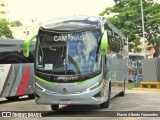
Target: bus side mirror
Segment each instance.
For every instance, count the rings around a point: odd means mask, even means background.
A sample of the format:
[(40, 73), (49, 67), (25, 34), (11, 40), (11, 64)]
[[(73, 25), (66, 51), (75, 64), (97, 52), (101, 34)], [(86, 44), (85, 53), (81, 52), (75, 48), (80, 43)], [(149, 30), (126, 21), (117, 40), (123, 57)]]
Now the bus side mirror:
[(36, 35), (34, 36), (30, 39), (29, 40), (25, 40), (25, 42), (23, 44), (23, 54), (25, 57), (29, 57), (30, 47), (31, 42), (38, 36)]
[(105, 30), (104, 32), (101, 43), (101, 47), (100, 52), (102, 56), (105, 56), (108, 52), (108, 45), (107, 32)]

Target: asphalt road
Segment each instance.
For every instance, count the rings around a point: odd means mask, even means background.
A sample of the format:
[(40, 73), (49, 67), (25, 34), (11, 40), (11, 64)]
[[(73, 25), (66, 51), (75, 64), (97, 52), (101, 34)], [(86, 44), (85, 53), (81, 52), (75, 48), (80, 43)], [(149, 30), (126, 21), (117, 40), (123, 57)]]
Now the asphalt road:
[[(102, 109), (97, 105), (87, 106), (89, 105), (81, 105), (75, 106), (77, 105), (72, 105), (64, 106), (66, 105), (61, 105), (59, 111), (55, 112), (51, 111), (50, 105), (36, 105), (33, 99), (29, 99), (25, 96), (19, 99), (21, 100), (17, 101), (9, 101), (4, 98), (0, 98), (0, 111), (28, 111), (34, 111), (32, 112), (41, 111), (46, 111), (39, 114), (37, 112), (37, 116), (42, 114), (43, 117), (38, 119), (54, 119), (52, 118), (59, 119), (70, 119), (68, 120), (77, 119), (85, 119), (89, 120), (96, 119), (105, 119), (102, 117), (106, 117), (111, 120), (119, 119), (124, 120), (136, 120), (134, 119), (149, 120), (150, 118), (151, 117), (146, 117), (138, 116), (138, 115), (148, 111), (153, 111), (148, 113), (154, 113), (155, 116), (156, 116), (158, 113), (159, 117), (153, 117), (151, 118), (154, 119), (159, 120), (160, 118), (160, 92), (146, 91), (130, 90), (126, 90), (126, 93), (124, 97), (115, 97), (111, 99), (109, 108), (107, 109)], [(24, 119), (22, 118), (17, 118), (11, 117), (13, 118), (4, 118), (7, 119), (11, 119), (15, 120), (20, 119)], [(128, 113), (133, 115), (125, 117), (125, 114), (129, 115), (128, 114)], [(35, 119), (37, 118), (29, 118), (31, 119)], [(112, 116), (113, 113), (113, 118)], [(120, 117), (115, 117), (118, 116)]]

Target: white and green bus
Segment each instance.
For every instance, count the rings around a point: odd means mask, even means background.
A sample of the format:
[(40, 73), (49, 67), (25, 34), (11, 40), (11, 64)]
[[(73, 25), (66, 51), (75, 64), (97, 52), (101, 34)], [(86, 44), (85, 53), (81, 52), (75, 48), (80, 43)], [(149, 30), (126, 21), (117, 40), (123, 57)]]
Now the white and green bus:
[(29, 56), (29, 48), (32, 40), (36, 39), (35, 66), (34, 65), (35, 79), (35, 100), (37, 104), (47, 104), (51, 105), (51, 110), (58, 110), (60, 104), (72, 104), (77, 105), (81, 104), (86, 105), (100, 105), (101, 108), (108, 108), (110, 99), (111, 98), (119, 94), (119, 95), (124, 96), (125, 92), (125, 79), (126, 81), (128, 76), (127, 55), (127, 51), (125, 48), (126, 37), (113, 25), (109, 21), (102, 17), (88, 16), (74, 16), (70, 17), (60, 18), (56, 19), (45, 22), (39, 29), (38, 34), (33, 37), (29, 40), (25, 41), (24, 46), (24, 54), (26, 57)]

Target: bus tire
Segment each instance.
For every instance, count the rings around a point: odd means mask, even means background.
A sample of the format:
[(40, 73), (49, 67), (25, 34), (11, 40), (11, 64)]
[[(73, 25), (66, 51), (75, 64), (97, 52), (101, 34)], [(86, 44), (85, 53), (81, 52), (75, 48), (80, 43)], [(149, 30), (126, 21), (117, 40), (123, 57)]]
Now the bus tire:
[(29, 94), (28, 97), (30, 99), (34, 99), (35, 97), (35, 95), (33, 94)]
[(52, 112), (53, 111), (57, 111), (59, 109), (59, 105), (51, 105)]
[(123, 97), (125, 94), (123, 90), (120, 94), (119, 92), (119, 96)]
[(13, 96), (11, 97), (4, 97), (8, 100), (11, 101), (15, 101), (19, 99), (19, 96)]
[(100, 104), (100, 108), (108, 108), (109, 107), (110, 99), (110, 98), (105, 102)]
[(120, 94), (119, 92), (119, 96), (123, 97), (125, 94), (125, 79), (124, 82), (124, 87), (122, 92)]
[(24, 57), (18, 54), (9, 54), (5, 56), (4, 56), (1, 58), (1, 62), (5, 64), (6, 63), (12, 64), (13, 63), (29, 63), (29, 61)]
[(108, 98), (106, 102), (100, 104), (100, 108), (108, 108), (110, 103), (110, 99), (111, 91), (111, 84), (109, 84), (109, 87)]

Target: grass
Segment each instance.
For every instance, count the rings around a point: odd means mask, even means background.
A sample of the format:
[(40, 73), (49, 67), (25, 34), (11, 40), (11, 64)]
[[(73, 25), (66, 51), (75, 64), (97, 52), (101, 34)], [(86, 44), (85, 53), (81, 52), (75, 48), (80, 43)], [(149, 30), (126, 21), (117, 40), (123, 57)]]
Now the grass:
[(134, 88), (134, 83), (128, 83), (128, 90), (130, 90)]
[(128, 90), (133, 90), (131, 89), (139, 87), (139, 83), (138, 86), (135, 86), (134, 83), (128, 83)]

